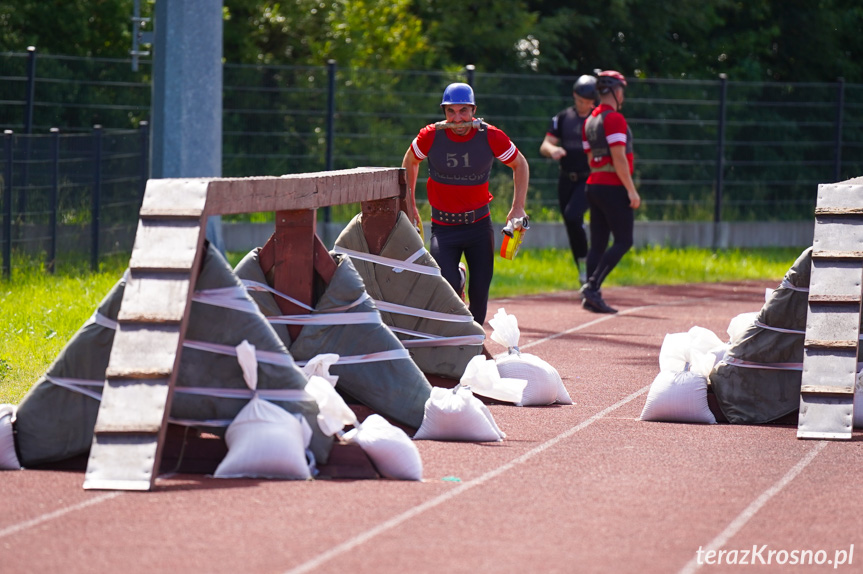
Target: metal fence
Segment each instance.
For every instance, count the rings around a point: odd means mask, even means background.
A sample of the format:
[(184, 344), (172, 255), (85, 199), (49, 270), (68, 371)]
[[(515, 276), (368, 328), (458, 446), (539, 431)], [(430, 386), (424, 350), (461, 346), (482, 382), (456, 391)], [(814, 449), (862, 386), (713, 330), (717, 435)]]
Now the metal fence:
[(130, 252), (149, 167), (149, 137), (147, 123), (137, 130), (105, 130), (99, 125), (87, 133), (62, 134), (57, 128), (46, 135), (25, 135), (6, 130), (2, 140), (2, 203), (2, 234), (0, 238), (3, 276), (8, 277), (13, 266), (36, 265), (40, 259), (51, 272), (58, 261), (88, 257), (91, 269), (97, 269), (101, 256)]
[[(637, 217), (650, 220), (725, 221), (800, 220), (812, 219), (817, 184), (849, 179), (863, 172), (863, 85), (844, 83), (768, 83), (630, 78), (624, 112), (635, 136), (636, 181), (644, 201)], [(439, 105), (442, 88), (451, 81), (471, 81), (478, 95), (478, 116), (506, 131), (530, 162), (531, 176), (528, 209), (535, 216), (557, 217), (557, 163), (540, 156), (538, 149), (554, 113), (571, 104), (571, 86), (576, 77), (529, 74), (488, 74), (468, 69), (453, 71), (402, 71), (340, 68), (332, 62), (324, 66), (259, 66), (224, 64), (223, 176), (275, 175), (357, 167), (399, 165), (408, 144), (423, 125), (441, 119)], [(14, 195), (13, 220), (6, 218), (3, 225), (35, 221), (36, 213), (16, 215), (22, 206), (47, 205), (45, 195), (50, 177), (49, 128), (59, 128), (69, 151), (87, 149), (90, 159), (74, 159), (61, 149), (60, 165), (94, 160), (93, 125), (103, 125), (101, 152), (125, 157), (122, 177), (129, 206), (139, 200), (143, 151), (129, 152), (127, 146), (140, 145), (139, 122), (149, 117), (151, 66), (145, 61), (133, 73), (129, 60), (91, 59), (41, 55), (34, 53), (0, 55), (0, 128), (13, 130)], [(512, 192), (510, 170), (496, 164), (491, 189), (505, 207)], [(80, 179), (69, 178), (69, 188), (61, 180), (59, 207)], [(79, 172), (95, 174), (78, 165)]]

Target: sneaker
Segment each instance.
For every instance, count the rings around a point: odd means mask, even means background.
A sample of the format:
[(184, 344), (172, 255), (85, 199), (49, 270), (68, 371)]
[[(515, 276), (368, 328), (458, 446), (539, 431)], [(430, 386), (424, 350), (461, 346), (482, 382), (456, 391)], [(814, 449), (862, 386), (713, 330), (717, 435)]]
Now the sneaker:
[(583, 308), (591, 312), (598, 313), (617, 313), (617, 310), (609, 306), (603, 299), (599, 291), (588, 288), (586, 287), (581, 290), (583, 298), (582, 303)]
[(462, 300), (465, 301), (465, 296), (466, 274), (466, 267), (464, 263), (460, 261), (459, 266), (460, 280), (460, 287), (459, 294)]

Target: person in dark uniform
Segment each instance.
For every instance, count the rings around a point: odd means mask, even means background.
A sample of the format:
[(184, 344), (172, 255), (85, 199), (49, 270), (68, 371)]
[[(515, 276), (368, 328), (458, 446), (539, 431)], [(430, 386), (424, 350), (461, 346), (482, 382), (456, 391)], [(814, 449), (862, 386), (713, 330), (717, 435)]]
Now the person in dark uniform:
[(460, 259), (464, 255), (469, 275), (468, 292), (469, 308), (476, 322), (484, 324), (494, 264), (495, 235), (488, 205), (493, 198), (489, 191), (488, 181), (493, 161), (498, 159), (513, 170), (514, 196), (506, 221), (526, 217), (525, 206), (529, 177), (528, 162), (505, 133), (493, 126), (475, 119), (476, 105), (473, 89), (465, 83), (453, 83), (445, 89), (441, 104), (448, 127), (432, 124), (422, 128), (405, 153), (402, 165), (406, 170), (408, 190), (407, 211), (415, 225), (421, 225), (415, 197), (415, 190), (420, 162), (429, 158), (429, 177), (427, 183), (428, 200), (432, 209), (430, 252), (441, 269), (441, 274), (458, 294), (461, 288)]
[[(624, 92), (627, 84), (623, 75), (616, 71), (602, 71), (597, 77), (597, 88), (601, 104), (593, 110), (585, 122), (583, 130), (583, 145), (588, 157), (591, 173), (587, 181), (586, 194), (590, 211), (590, 248), (587, 258), (588, 281), (581, 289), (583, 307), (591, 312), (604, 313), (617, 313), (601, 298), (601, 284), (633, 244), (634, 210), (640, 206), (641, 200), (632, 178), (634, 163), (632, 134), (620, 110), (624, 102)], [(608, 242), (612, 235), (614, 240), (609, 249)]]
[(597, 97), (595, 76), (583, 75), (573, 84), (573, 93), (574, 105), (560, 112), (552, 118), (551, 124), (540, 147), (540, 154), (559, 162), (558, 198), (571, 250), (579, 275), (579, 279), (582, 284), (586, 281), (586, 270), (581, 261), (588, 253), (587, 235), (584, 226), (584, 215), (588, 208), (585, 192), (585, 188), (590, 171), (582, 142), (582, 130), (584, 122), (595, 106)]

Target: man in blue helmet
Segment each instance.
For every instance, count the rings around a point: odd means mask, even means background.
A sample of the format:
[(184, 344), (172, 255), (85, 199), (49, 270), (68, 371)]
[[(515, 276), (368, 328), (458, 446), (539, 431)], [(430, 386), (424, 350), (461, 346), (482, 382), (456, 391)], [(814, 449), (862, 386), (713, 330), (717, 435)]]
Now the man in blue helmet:
[(504, 132), (475, 118), (476, 106), (473, 89), (465, 83), (452, 83), (445, 89), (441, 104), (446, 120), (445, 124), (431, 124), (422, 128), (407, 150), (402, 165), (406, 169), (408, 190), (407, 199), (409, 214), (415, 224), (421, 224), (416, 204), (415, 191), (420, 162), (429, 158), (429, 177), (427, 183), (428, 200), (432, 210), (430, 252), (440, 267), (442, 275), (458, 294), (461, 289), (460, 259), (464, 254), (470, 279), (467, 292), (470, 310), (476, 322), (482, 325), (486, 317), (489, 290), (493, 274), (495, 235), (488, 205), (493, 198), (487, 184), (495, 157), (513, 170), (514, 196), (506, 221), (526, 217), (525, 204), (529, 178), (528, 162)]
[(585, 187), (590, 171), (587, 158), (582, 145), (582, 130), (584, 122), (595, 106), (597, 97), (595, 76), (581, 75), (573, 85), (574, 105), (563, 110), (553, 117), (550, 126), (540, 147), (540, 154), (559, 162), (558, 196), (560, 210), (564, 220), (571, 250), (579, 275), (579, 279), (582, 284), (586, 281), (586, 272), (581, 263), (588, 253), (587, 235), (584, 228), (584, 215), (588, 208), (585, 192)]

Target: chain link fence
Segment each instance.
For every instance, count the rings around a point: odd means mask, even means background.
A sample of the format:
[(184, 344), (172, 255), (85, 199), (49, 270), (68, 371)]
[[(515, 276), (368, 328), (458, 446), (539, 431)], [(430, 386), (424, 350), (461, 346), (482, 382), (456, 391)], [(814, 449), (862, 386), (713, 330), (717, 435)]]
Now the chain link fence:
[[(856, 177), (863, 172), (863, 85), (843, 83), (757, 83), (728, 80), (633, 79), (629, 80), (623, 111), (633, 131), (636, 157), (635, 181), (643, 198), (639, 219), (678, 221), (797, 221), (812, 219), (817, 185)], [(528, 209), (534, 219), (558, 219), (556, 194), (557, 164), (538, 153), (552, 115), (572, 104), (571, 87), (577, 77), (530, 74), (488, 74), (469, 69), (450, 71), (402, 71), (340, 68), (333, 62), (323, 66), (260, 66), (225, 64), (223, 92), (223, 175), (229, 177), (299, 173), (364, 166), (398, 166), (411, 140), (422, 126), (442, 118), (439, 106), (442, 89), (452, 81), (469, 81), (477, 91), (478, 116), (504, 130), (527, 158), (531, 169)], [(151, 65), (144, 60), (133, 73), (129, 60), (93, 59), (40, 55), (35, 52), (0, 55), (0, 128), (13, 131), (11, 160), (5, 157), (3, 201), (3, 228), (15, 227), (11, 241), (2, 238), (4, 249), (19, 248), (33, 225), (33, 248), (50, 254), (38, 225), (50, 225), (52, 162), (57, 162), (61, 173), (55, 215), (59, 225), (92, 225), (103, 220), (134, 226), (149, 158), (139, 123), (149, 117)], [(500, 200), (492, 204), (505, 211), (512, 193), (511, 172), (497, 163), (492, 174), (492, 191)], [(91, 254), (124, 248), (122, 241), (89, 238)], [(94, 168), (95, 132), (101, 133), (102, 160)], [(102, 187), (100, 209), (94, 212), (91, 198), (97, 186)], [(57, 140), (48, 130), (60, 128), (58, 160), (51, 155)], [(350, 206), (332, 216), (336, 222), (356, 213)], [(425, 195), (421, 185), (416, 194), (421, 203)], [(93, 183), (101, 168), (101, 184)]]

